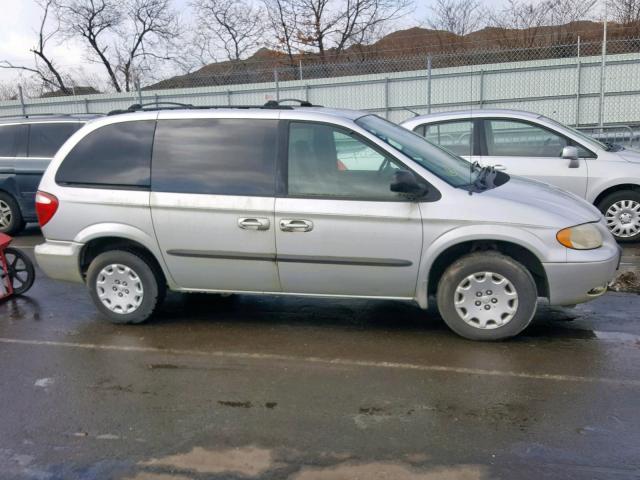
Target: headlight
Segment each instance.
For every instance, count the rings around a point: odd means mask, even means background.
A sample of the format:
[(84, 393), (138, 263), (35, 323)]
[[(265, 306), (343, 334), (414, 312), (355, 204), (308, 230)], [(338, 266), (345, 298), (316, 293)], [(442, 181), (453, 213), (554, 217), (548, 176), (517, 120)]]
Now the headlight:
[(563, 245), (568, 248), (580, 250), (585, 250), (598, 248), (602, 246), (603, 239), (601, 233), (595, 225), (596, 224), (589, 223), (563, 229), (558, 232), (556, 236), (557, 240)]

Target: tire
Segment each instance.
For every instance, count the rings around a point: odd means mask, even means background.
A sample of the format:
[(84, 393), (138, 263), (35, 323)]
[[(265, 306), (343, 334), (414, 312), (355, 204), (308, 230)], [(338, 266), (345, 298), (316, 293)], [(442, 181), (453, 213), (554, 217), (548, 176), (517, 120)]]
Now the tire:
[(17, 202), (11, 195), (5, 192), (0, 192), (0, 232), (4, 233), (8, 235), (13, 235), (23, 230), (25, 223), (23, 219), (21, 211)]
[[(4, 252), (5, 257), (9, 270), (9, 277), (11, 280), (14, 295), (21, 295), (31, 288), (35, 279), (35, 269), (32, 261), (26, 254), (19, 250), (12, 247), (7, 247)], [(0, 282), (4, 282), (4, 273), (0, 273)]]
[(597, 207), (603, 214), (607, 222), (607, 226), (618, 242), (635, 242), (640, 241), (640, 192), (635, 190), (621, 190), (608, 195), (598, 203)]
[(111, 323), (120, 324), (137, 324), (148, 320), (155, 312), (164, 299), (166, 288), (161, 274), (153, 264), (137, 253), (123, 250), (112, 250), (100, 254), (93, 259), (87, 271), (87, 283), (91, 297), (96, 307)]
[[(437, 292), (437, 302), (440, 313), (447, 325), (460, 336), (472, 340), (496, 341), (512, 337), (523, 331), (531, 322), (537, 307), (537, 288), (531, 273), (522, 265), (510, 257), (491, 251), (484, 251), (466, 255), (457, 260), (447, 268), (439, 282)], [(464, 293), (468, 287), (469, 293)]]

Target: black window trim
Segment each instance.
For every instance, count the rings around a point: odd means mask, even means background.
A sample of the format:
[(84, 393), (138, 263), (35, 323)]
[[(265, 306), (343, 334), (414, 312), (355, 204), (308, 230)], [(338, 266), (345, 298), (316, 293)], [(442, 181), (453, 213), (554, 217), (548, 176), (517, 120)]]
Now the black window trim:
[(366, 197), (315, 195), (289, 195), (288, 190), (288, 156), (290, 123), (304, 123), (327, 126), (343, 132), (368, 146), (381, 155), (392, 160), (414, 174), (428, 189), (427, 195), (419, 199), (418, 203), (434, 202), (440, 200), (442, 196), (438, 189), (393, 154), (385, 150), (355, 130), (339, 124), (323, 121), (296, 119), (283, 119), (281, 130), (281, 142), (279, 142), (279, 154), (277, 158), (279, 176), (277, 185), (282, 188), (276, 189), (276, 198), (308, 199), (323, 200), (357, 201), (401, 203), (417, 203), (406, 198), (390, 199), (371, 198)]
[[(592, 156), (581, 157), (579, 158), (594, 159), (598, 159), (597, 154), (582, 144), (563, 134), (549, 127), (533, 121), (516, 117), (498, 117), (488, 116), (475, 119), (481, 123), (478, 129), (482, 134), (480, 139), (481, 145), (481, 153), (477, 154), (482, 156), (503, 157), (511, 157), (508, 155), (489, 155), (485, 132), (485, 121), (510, 121), (524, 123), (547, 131), (557, 136), (564, 138), (567, 142), (567, 146), (579, 147), (590, 153)], [(560, 156), (556, 157), (534, 157), (537, 158), (556, 158), (560, 159), (563, 157)], [(513, 156), (515, 158), (528, 158), (525, 156), (517, 157)]]

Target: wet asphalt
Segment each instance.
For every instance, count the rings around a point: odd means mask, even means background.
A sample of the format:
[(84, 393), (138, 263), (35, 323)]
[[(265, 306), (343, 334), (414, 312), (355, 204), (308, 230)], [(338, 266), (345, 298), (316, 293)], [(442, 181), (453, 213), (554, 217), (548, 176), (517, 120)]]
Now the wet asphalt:
[[(114, 326), (97, 315), (83, 286), (52, 281), (40, 274), (28, 295), (0, 303), (0, 479), (128, 479), (145, 480), (226, 479), (414, 480), (457, 479), (640, 479), (640, 295), (609, 293), (593, 302), (570, 309), (552, 309), (542, 304), (534, 322), (519, 338), (497, 344), (465, 341), (447, 330), (435, 311), (423, 312), (414, 305), (385, 301), (323, 300), (257, 296), (171, 295), (154, 322), (137, 326)], [(28, 252), (41, 240), (34, 229), (14, 241)], [(626, 248), (622, 269), (637, 268), (640, 248)]]

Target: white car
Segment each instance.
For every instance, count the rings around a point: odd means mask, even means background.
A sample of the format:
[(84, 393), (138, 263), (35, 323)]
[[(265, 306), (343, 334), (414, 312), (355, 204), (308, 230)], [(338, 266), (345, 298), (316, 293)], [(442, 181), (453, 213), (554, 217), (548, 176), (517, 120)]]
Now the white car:
[(556, 186), (580, 196), (596, 206), (604, 214), (608, 228), (618, 241), (640, 241), (640, 152), (618, 145), (603, 143), (578, 131), (539, 114), (512, 110), (482, 109), (439, 113), (414, 117), (402, 123), (402, 126), (423, 136), (428, 140), (461, 156), (484, 165), (492, 164), (512, 175), (524, 176)]

